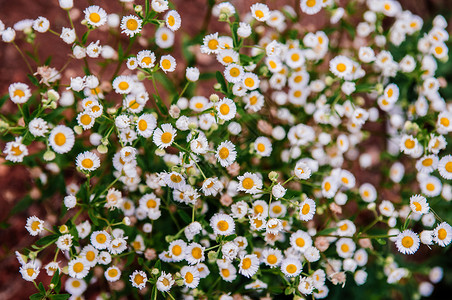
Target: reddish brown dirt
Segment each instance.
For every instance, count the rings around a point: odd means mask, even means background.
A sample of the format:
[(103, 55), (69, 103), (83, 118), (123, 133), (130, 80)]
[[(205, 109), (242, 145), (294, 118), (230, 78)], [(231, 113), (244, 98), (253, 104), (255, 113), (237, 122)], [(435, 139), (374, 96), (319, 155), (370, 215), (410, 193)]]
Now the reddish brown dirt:
[[(27, 216), (34, 215), (49, 219), (46, 213), (46, 208), (34, 203), (25, 211), (14, 216), (9, 216), (9, 212), (14, 205), (27, 194), (34, 195), (32, 171), (20, 166), (12, 166), (0, 165), (0, 220), (1, 224), (0, 235), (1, 246), (0, 251), (0, 300), (7, 299), (25, 299), (36, 290), (31, 283), (22, 280), (18, 271), (19, 265), (14, 255), (14, 251), (22, 249), (33, 243), (37, 239), (30, 236), (24, 227)], [(19, 20), (27, 18), (33, 19), (39, 16), (46, 16), (51, 22), (51, 28), (57, 31), (63, 26), (69, 27), (66, 15), (57, 5), (57, 0), (17, 0), (13, 1), (5, 0), (0, 0), (0, 19), (9, 27)], [(0, 42), (0, 95), (7, 93), (8, 85), (14, 82), (28, 82), (26, 75), (27, 69), (14, 46)], [(174, 0), (173, 2), (183, 18), (182, 28), (176, 35), (175, 49), (179, 49), (181, 45), (179, 38), (183, 33), (191, 35), (202, 28), (207, 9), (204, 0)], [(36, 46), (38, 46), (41, 59), (45, 60), (47, 56), (52, 56), (52, 66), (60, 68), (66, 61), (70, 47), (51, 34), (37, 34)], [(447, 0), (417, 1), (406, 0), (402, 2), (404, 8), (428, 18), (441, 8), (451, 10), (452, 2)], [(105, 8), (109, 12), (120, 12), (121, 8), (117, 1), (83, 1), (75, 1), (80, 12), (86, 7), (94, 2)], [(310, 28), (321, 26), (325, 21), (324, 17), (317, 15), (312, 17), (304, 16), (300, 25)], [(265, 2), (273, 9), (278, 8), (287, 3), (293, 5), (298, 9), (299, 0), (270, 0)], [(241, 1), (237, 0), (232, 2), (240, 12), (247, 12), (250, 5), (258, 1)], [(217, 67), (212, 58), (200, 57), (199, 64), (203, 69), (212, 69)], [(208, 27), (209, 31), (224, 31), (224, 24), (212, 20)], [(0, 111), (3, 115), (16, 109), (12, 103), (7, 103)], [(32, 46), (22, 41), (17, 41), (18, 46), (24, 51), (32, 51)], [(68, 67), (67, 72), (75, 71), (79, 64), (74, 61)], [(59, 206), (61, 199), (54, 199), (49, 207)], [(80, 16), (75, 23), (79, 33), (81, 31)], [(177, 59), (181, 57), (181, 52), (177, 50), (174, 54)], [(41, 272), (39, 279), (46, 280), (45, 272)], [(143, 33), (151, 36), (152, 30)], [(136, 4), (143, 4), (144, 0), (139, 0)], [(212, 90), (202, 91), (209, 94)], [(77, 71), (76, 75), (81, 75), (81, 71)], [(180, 73), (173, 76), (180, 78)], [(2, 150), (5, 143), (0, 143)], [(0, 157), (0, 164), (5, 161)], [(378, 180), (369, 178), (370, 181)]]

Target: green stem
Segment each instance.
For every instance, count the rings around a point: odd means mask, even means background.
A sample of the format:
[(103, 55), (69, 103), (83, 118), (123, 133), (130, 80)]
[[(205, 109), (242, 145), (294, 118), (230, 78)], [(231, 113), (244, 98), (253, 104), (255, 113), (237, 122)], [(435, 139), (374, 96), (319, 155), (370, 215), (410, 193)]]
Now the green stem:
[(23, 53), (14, 41), (12, 43), (18, 51), (21, 56), (25, 62), (29, 70), (31, 75), (33, 75), (33, 73), (34, 73), (32, 68), (28, 61)]

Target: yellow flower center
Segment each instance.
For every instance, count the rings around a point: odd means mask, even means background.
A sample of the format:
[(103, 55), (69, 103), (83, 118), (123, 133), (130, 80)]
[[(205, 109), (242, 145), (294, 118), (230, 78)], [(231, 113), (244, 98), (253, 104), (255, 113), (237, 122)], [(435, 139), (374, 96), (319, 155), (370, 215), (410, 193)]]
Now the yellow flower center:
[(337, 71), (342, 72), (344, 72), (346, 69), (346, 65), (343, 63), (339, 63), (336, 67)]
[(305, 240), (303, 238), (299, 237), (298, 237), (295, 242), (296, 242), (296, 245), (300, 247), (304, 247), (305, 245)]
[(91, 262), (92, 260), (93, 262), (96, 256), (94, 252), (95, 251), (89, 251), (85, 254), (87, 255), (85, 256), (87, 260)]
[(92, 23), (97, 23), (101, 20), (101, 16), (98, 13), (94, 12), (92, 13), (91, 13), (89, 17), (90, 21), (94, 22)]
[(56, 145), (61, 146), (65, 144), (66, 142), (66, 136), (62, 133), (60, 132), (56, 134), (54, 138), (54, 141)]
[(350, 249), (348, 245), (344, 243), (344, 244), (341, 245), (341, 250), (344, 252), (348, 252)]
[(300, 55), (297, 53), (295, 53), (291, 55), (291, 60), (294, 61), (298, 61), (300, 59)]
[(230, 75), (233, 77), (238, 77), (240, 74), (240, 70), (236, 67), (234, 67), (230, 69)]
[(251, 259), (249, 258), (244, 258), (242, 261), (242, 269), (246, 269), (245, 270), (250, 268), (252, 263)]
[(310, 8), (315, 6), (316, 2), (316, 0), (308, 0), (306, 3), (307, 6), (310, 7)]
[(85, 114), (81, 116), (80, 121), (83, 125), (88, 125), (90, 124), (92, 119), (88, 114)]
[(440, 120), (440, 124), (444, 126), (444, 127), (448, 127), (450, 123), (449, 119), (444, 117), (443, 116)]
[(421, 205), (419, 202), (413, 202), (414, 207), (415, 205), (415, 210), (417, 211), (421, 211), (422, 210), (422, 206)]
[(444, 228), (440, 228), (438, 231), (437, 237), (441, 240), (444, 240), (447, 236), (447, 232)]
[(219, 42), (215, 39), (213, 39), (209, 41), (207, 47), (208, 45), (208, 48), (212, 50), (216, 50), (218, 48), (219, 44)]
[(18, 156), (22, 154), (23, 153), (20, 149), (20, 146), (12, 146), (11, 148), (11, 152), (12, 152), (14, 156)]
[(144, 65), (148, 65), (147, 66), (152, 64), (153, 61), (151, 57), (148, 56), (144, 57), (141, 61)]
[(147, 122), (143, 119), (141, 119), (138, 123), (138, 127), (140, 131), (144, 131), (146, 130), (148, 126)]
[(177, 183), (181, 182), (182, 179), (181, 176), (174, 174), (173, 173), (170, 177), (171, 181), (175, 183)]
[(164, 132), (161, 137), (161, 141), (165, 144), (167, 144), (171, 142), (172, 138), (172, 134), (169, 132)]
[(139, 24), (138, 23), (135, 19), (131, 18), (128, 21), (127, 19), (126, 25), (127, 29), (131, 30), (132, 31), (138, 30), (137, 29)]
[(324, 186), (325, 190), (328, 192), (331, 188), (331, 184), (328, 182), (326, 182)]
[(163, 68), (163, 69), (167, 70), (171, 68), (171, 63), (169, 59), (164, 59), (161, 64)]
[(224, 231), (228, 230), (229, 226), (228, 222), (224, 221), (225, 220), (221, 220), (217, 223), (217, 227), (220, 231)]
[(149, 208), (155, 208), (157, 206), (157, 202), (155, 200), (151, 199), (147, 201), (146, 206)]
[(450, 173), (452, 173), (452, 161), (448, 161), (450, 162), (447, 162), (445, 166), (445, 170)]
[(264, 13), (260, 10), (256, 10), (255, 12), (255, 16), (258, 18), (263, 18), (264, 17)]
[(197, 247), (196, 247), (192, 249), (191, 253), (193, 257), (193, 258), (197, 259), (201, 259), (202, 257), (202, 252), (201, 248)]
[(105, 234), (101, 233), (96, 236), (96, 241), (100, 244), (102, 244), (106, 242), (107, 238)]
[(175, 25), (175, 19), (173, 15), (170, 15), (167, 19), (168, 25), (171, 27)]
[(254, 185), (254, 183), (253, 179), (249, 178), (245, 178), (242, 183), (243, 188), (247, 189), (251, 189)]
[(28, 276), (32, 277), (30, 276), (34, 275), (35, 272), (33, 268), (29, 268), (26, 270), (28, 275)]
[(144, 284), (144, 277), (140, 274), (136, 274), (134, 278), (134, 282), (138, 285), (142, 284), (143, 282)]
[(405, 248), (409, 248), (413, 246), (414, 241), (412, 237), (410, 236), (406, 236), (402, 238), (402, 244)]
[(264, 152), (266, 148), (264, 144), (262, 143), (258, 143), (257, 148), (258, 151), (260, 152)]
[(257, 96), (252, 96), (249, 101), (250, 101), (251, 106), (252, 105), (255, 105), (256, 104), (258, 100)]
[(123, 90), (127, 90), (129, 88), (129, 84), (127, 82), (123, 81), (119, 83), (118, 86), (119, 89), (125, 91)]
[(168, 40), (168, 35), (164, 33), (161, 35), (161, 39), (164, 41)]
[(244, 82), (247, 87), (253, 87), (255, 83), (253, 79), (249, 77), (247, 78), (246, 78)]
[(169, 286), (170, 283), (168, 279), (167, 278), (163, 278), (162, 280), (162, 284), (166, 286)]
[(272, 60), (271, 61), (270, 59), (269, 64), (272, 69), (276, 69), (277, 68), (277, 64)]
[(226, 159), (229, 155), (229, 150), (225, 147), (224, 147), (220, 149), (219, 153), (219, 157), (222, 159)]
[(428, 167), (432, 165), (433, 163), (433, 159), (429, 158), (427, 158), (423, 160), (422, 163), (423, 166)]
[(227, 115), (230, 111), (229, 105), (228, 105), (224, 103), (224, 105), (223, 103), (220, 107), (220, 113), (223, 115)]
[(89, 169), (93, 167), (94, 163), (93, 162), (90, 158), (86, 158), (82, 160), (81, 165), (85, 168)]
[(25, 95), (25, 94), (22, 90), (18, 89), (14, 91), (14, 97), (18, 96), (19, 97), (24, 97)]
[(193, 282), (194, 277), (192, 273), (188, 272), (187, 272), (184, 278), (185, 278), (186, 283), (190, 284), (191, 283)]
[(108, 276), (112, 277), (113, 278), (117, 276), (118, 274), (118, 270), (114, 268), (111, 269), (107, 272)]
[(75, 273), (79, 273), (83, 271), (84, 270), (84, 266), (83, 263), (79, 262), (75, 263), (73, 266), (73, 270)]
[(431, 183), (429, 183), (426, 185), (426, 189), (429, 191), (433, 191), (435, 189), (435, 185)]
[(182, 247), (178, 245), (175, 245), (172, 249), (172, 254), (176, 256), (179, 256), (182, 252)]
[(229, 269), (222, 269), (221, 272), (224, 277), (227, 278), (230, 276), (230, 272)]
[(409, 149), (413, 149), (415, 145), (415, 142), (412, 140), (411, 139), (407, 139), (404, 144), (405, 144), (405, 147)]
[(38, 221), (34, 221), (33, 223), (32, 221), (31, 228), (34, 232), (35, 231), (38, 230), (41, 223)]
[(275, 214), (279, 214), (282, 210), (280, 206), (277, 205), (273, 207), (272, 210)]
[(267, 256), (267, 262), (272, 265), (276, 263), (277, 262), (277, 258), (276, 255), (272, 254), (271, 254)]
[(286, 271), (290, 274), (294, 274), (297, 270), (297, 269), (296, 265), (292, 264), (288, 264), (286, 267)]
[(232, 63), (233, 61), (232, 57), (230, 56), (227, 56), (223, 57), (223, 62), (228, 63)]

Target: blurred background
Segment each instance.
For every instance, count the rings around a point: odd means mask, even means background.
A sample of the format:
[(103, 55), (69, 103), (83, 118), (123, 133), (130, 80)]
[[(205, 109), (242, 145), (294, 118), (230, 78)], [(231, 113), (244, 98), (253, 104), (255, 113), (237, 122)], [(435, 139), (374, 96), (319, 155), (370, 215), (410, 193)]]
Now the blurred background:
[[(19, 264), (15, 257), (14, 252), (32, 244), (37, 239), (30, 236), (24, 227), (27, 216), (36, 215), (51, 223), (55, 223), (63, 195), (57, 194), (44, 202), (34, 200), (40, 198), (40, 192), (35, 186), (39, 176), (39, 171), (19, 166), (4, 165), (4, 157), (0, 157), (0, 249), (0, 299), (27, 299), (35, 290), (33, 284), (22, 279), (19, 273)], [(58, 0), (0, 0), (0, 19), (7, 27), (11, 27), (17, 22), (24, 19), (34, 19), (42, 15), (50, 20), (52, 29), (59, 32), (62, 26), (69, 27), (67, 15), (58, 5)], [(177, 32), (174, 56), (181, 59), (181, 38), (184, 36), (189, 38), (203, 29), (213, 32), (224, 31), (224, 24), (212, 19), (208, 22), (208, 6), (205, 0), (172, 0), (182, 19), (182, 28)], [(408, 259), (421, 267), (424, 263), (443, 266), (446, 277), (437, 285), (431, 299), (450, 299), (452, 294), (452, 252), (449, 247), (445, 249), (436, 246), (432, 252), (420, 251)], [(14, 82), (30, 83), (26, 76), (27, 68), (14, 46), (0, 42), (0, 96), (7, 94), (9, 85)], [(52, 57), (51, 65), (59, 69), (67, 62), (70, 46), (64, 43), (55, 35), (38, 33), (34, 46), (19, 39), (16, 44), (25, 52), (37, 50), (43, 62), (48, 56)], [(452, 8), (452, 0), (402, 0), (402, 7), (422, 17), (425, 23), (430, 22), (435, 15), (442, 14), (451, 24)], [(367, 285), (358, 288), (350, 280), (344, 289), (334, 286), (330, 292), (329, 299), (343, 299), (347, 297), (351, 299), (380, 299), (374, 291), (380, 288), (378, 282), (381, 278), (369, 276)], [(113, 12), (120, 13), (123, 9), (119, 1), (107, 0), (99, 1), (75, 0), (74, 18), (79, 34), (83, 30), (80, 22), (83, 18), (83, 9), (94, 4), (101, 6), (109, 13)], [(273, 9), (280, 8), (286, 4), (293, 5), (299, 12), (299, 0), (277, 0), (259, 1), (238, 0), (231, 1), (239, 12), (246, 13), (254, 2), (265, 2)], [(315, 30), (329, 21), (323, 13), (313, 16), (302, 15), (300, 25), (307, 30)], [(452, 69), (450, 61), (439, 69), (448, 82), (452, 82)], [(18, 108), (8, 100), (0, 109), (0, 114), (6, 114)], [(80, 66), (78, 61), (73, 60), (66, 69), (65, 80)], [(197, 62), (202, 68), (210, 69), (216, 66), (212, 60), (202, 60)], [(398, 291), (389, 294), (388, 298), (403, 299), (404, 291)], [(39, 278), (45, 282), (47, 276), (42, 271)], [(448, 96), (452, 97), (450, 86), (445, 92)], [(144, 0), (138, 0), (133, 3), (144, 5)], [(368, 274), (379, 274), (376, 270), (369, 270)], [(451, 222), (450, 215), (444, 219)], [(350, 1), (341, 0), (341, 5)], [(37, 63), (32, 63), (33, 68), (37, 67)], [(5, 143), (0, 142), (1, 150)], [(144, 35), (153, 33), (144, 31)], [(71, 173), (67, 176), (78, 176)], [(414, 287), (405, 286), (409, 289)]]

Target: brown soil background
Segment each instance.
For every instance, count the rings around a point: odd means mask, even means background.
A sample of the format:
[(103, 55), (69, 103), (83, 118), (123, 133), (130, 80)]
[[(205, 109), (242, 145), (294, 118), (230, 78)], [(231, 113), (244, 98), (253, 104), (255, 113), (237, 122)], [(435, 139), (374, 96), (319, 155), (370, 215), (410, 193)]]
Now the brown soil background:
[[(0, 164), (0, 220), (1, 224), (0, 235), (0, 300), (7, 299), (26, 299), (36, 290), (32, 284), (23, 280), (18, 272), (19, 264), (14, 255), (14, 251), (23, 249), (35, 242), (36, 238), (30, 236), (24, 227), (27, 217), (34, 214), (42, 218), (46, 217), (46, 210), (59, 207), (61, 199), (48, 199), (52, 202), (46, 208), (35, 203), (22, 213), (13, 216), (9, 215), (11, 208), (27, 194), (38, 192), (32, 190), (34, 184), (33, 171), (21, 166), (8, 166)], [(39, 16), (47, 17), (51, 22), (51, 28), (58, 32), (62, 26), (69, 27), (65, 13), (58, 5), (58, 0), (0, 0), (0, 19), (5, 23), (6, 27), (12, 27), (15, 22), (27, 18), (33, 19)], [(11, 45), (0, 42), (0, 95), (6, 94), (10, 83), (17, 82), (29, 82), (25, 75), (27, 70), (16, 49)], [(182, 17), (182, 31), (191, 35), (199, 31), (203, 25), (203, 21), (207, 11), (206, 1), (200, 0), (172, 0)], [(51, 65), (59, 68), (65, 63), (70, 47), (51, 34), (38, 34), (36, 42), (40, 44), (40, 57), (44, 60), (49, 54), (53, 57)], [(452, 11), (452, 1), (448, 0), (422, 1), (403, 0), (402, 6), (427, 20), (438, 13)], [(118, 1), (98, 1), (76, 0), (76, 6), (81, 12), (86, 7), (93, 4), (100, 5), (109, 13), (122, 11)], [(302, 16), (301, 25), (307, 28), (321, 27), (326, 21), (324, 15)], [(265, 2), (273, 9), (281, 7), (285, 4), (295, 5), (298, 11), (299, 0), (270, 0)], [(247, 12), (250, 5), (258, 1), (237, 1), (232, 2), (239, 12)], [(223, 24), (212, 19), (208, 27), (209, 31), (223, 31)], [(9, 101), (1, 108), (0, 113), (5, 114), (16, 109)], [(208, 69), (216, 66), (211, 60), (199, 61), (201, 67)], [(17, 41), (18, 46), (22, 49), (29, 50), (31, 46), (22, 41)], [(176, 42), (175, 49), (181, 46), (178, 40), (180, 33), (176, 33)], [(75, 22), (76, 28), (81, 29), (80, 22), (82, 15)], [(43, 270), (38, 279), (46, 280), (47, 276)], [(69, 71), (77, 66), (77, 62), (73, 62), (68, 66)], [(370, 179), (371, 174), (367, 172), (360, 175)], [(176, 60), (181, 56), (180, 51), (175, 51)], [(144, 0), (134, 2), (144, 5)], [(4, 159), (0, 157), (0, 163), (4, 163)], [(0, 143), (2, 150), (5, 143)], [(382, 144), (376, 148), (383, 149)], [(356, 178), (364, 178), (358, 174)]]

